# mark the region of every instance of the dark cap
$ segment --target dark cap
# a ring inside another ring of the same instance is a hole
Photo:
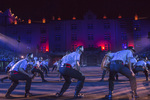
[[[26,58],[30,59],[34,58],[32,57],[33,53],[28,53],[26,56]]]
[[[84,51],[84,47],[83,46],[79,46],[75,49],[78,50],[80,50],[82,53]]]
[[[136,52],[134,48],[135,47],[130,46],[126,48],[129,50],[134,50],[132,51]]]

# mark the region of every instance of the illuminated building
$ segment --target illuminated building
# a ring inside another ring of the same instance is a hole
[[[77,46],[82,45],[88,50],[94,50],[91,48],[95,48],[96,51],[95,55],[97,55],[97,52],[102,51],[107,51],[111,50],[113,52],[124,49],[128,46],[134,46],[137,51],[141,49],[142,43],[140,47],[139,45],[143,42],[136,39],[138,36],[138,38],[142,37],[142,34],[146,34],[144,36],[149,38],[145,38],[149,43],[150,33],[148,26],[150,26],[150,22],[144,19],[143,20],[137,19],[139,20],[134,20],[134,16],[133,18],[122,18],[120,15],[118,18],[114,19],[110,19],[105,16],[101,18],[97,18],[97,16],[91,12],[89,11],[84,15],[83,19],[78,19],[74,17],[72,19],[68,20],[64,20],[59,17],[58,17],[56,21],[54,15],[51,21],[47,22],[45,18],[43,18],[42,23],[36,23],[32,21],[32,23],[19,22],[15,25],[10,23],[15,21],[13,19],[13,15],[11,20],[10,21],[10,17],[6,23],[3,18],[0,22],[1,26],[2,25],[7,23],[8,25],[4,27],[3,25],[3,30],[0,30],[2,34],[3,33],[15,39],[19,36],[21,41],[20,44],[23,43],[27,46],[21,47],[20,47],[19,51],[24,53],[29,51],[38,53],[40,52],[53,54],[60,55],[58,54],[64,55],[67,50],[69,50],[74,51]],[[88,62],[88,58],[93,57],[92,53],[88,53],[86,57],[85,58]],[[11,11],[7,11],[8,16],[10,16]],[[4,13],[0,13],[1,15],[0,16],[2,16],[5,12]],[[143,27],[146,23],[147,27]],[[93,58],[97,61],[98,58]],[[99,53],[98,56],[100,56]]]

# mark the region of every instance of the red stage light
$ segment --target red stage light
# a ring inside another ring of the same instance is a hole
[[[105,50],[105,48],[106,47],[102,46],[102,50]]]

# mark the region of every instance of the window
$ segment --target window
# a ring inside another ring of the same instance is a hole
[[[45,34],[46,32],[45,28],[44,30],[43,28],[41,31],[41,34]]]
[[[107,29],[105,30],[110,29],[110,23],[104,23],[104,29]]]
[[[89,47],[87,48],[94,48],[94,45],[92,44],[87,46]]]
[[[120,28],[127,28],[127,25],[125,23],[121,23]]]
[[[88,29],[93,29],[93,24],[88,24]]]
[[[126,21],[122,21],[120,24],[120,28],[127,28],[128,26],[128,25]]]
[[[71,35],[71,39],[72,41],[76,41],[77,39],[77,34],[74,33]]]
[[[134,26],[134,31],[140,31],[140,25],[136,24]]]
[[[46,47],[44,45],[43,49],[44,53],[46,51]]]
[[[137,32],[136,31],[135,36],[136,40],[141,40],[141,33]]]
[[[121,35],[121,39],[124,40],[122,41],[127,40],[127,33],[126,32],[122,32]]]
[[[60,35],[56,35],[55,38],[56,41],[60,41]]]
[[[46,47],[45,46],[41,46],[41,52],[46,52]]]
[[[41,37],[41,43],[46,43],[46,37]]]
[[[27,34],[31,35],[32,31],[31,32],[31,28],[27,28],[26,30],[26,34]]]
[[[41,27],[41,28],[40,32],[41,30],[41,34],[46,34],[46,28],[45,27]]]
[[[105,44],[105,51],[111,50],[110,44]]]
[[[76,30],[77,29],[77,25],[75,24],[71,24],[71,30]]]
[[[110,33],[105,33],[104,36],[104,40],[110,40],[111,38]]]
[[[94,34],[89,33],[88,36],[88,40],[94,40],[93,35]]]
[[[43,47],[41,47],[41,52],[43,52]]]
[[[126,43],[122,43],[122,48],[125,49],[127,48],[128,44]]]
[[[72,50],[74,51],[77,47],[77,45],[75,44],[73,45],[72,46]]]
[[[55,30],[61,30],[61,25],[57,25],[55,28]]]
[[[105,45],[105,49],[107,52],[108,48],[108,45],[106,43]]]
[[[61,51],[61,46],[59,45],[55,45],[55,51]]]

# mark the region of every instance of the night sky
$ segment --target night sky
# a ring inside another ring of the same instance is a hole
[[[59,16],[63,19],[70,19],[74,16],[76,16],[78,20],[79,19],[83,18],[83,15],[89,10],[90,10],[97,15],[98,18],[102,18],[104,14],[109,18],[116,18],[119,14],[123,16],[121,17],[133,17],[136,13],[140,16],[138,17],[150,17],[150,7],[149,0],[2,0],[4,1],[1,0],[0,5],[0,10],[4,12],[6,9],[11,8],[12,12],[13,13],[20,18],[26,20],[30,18],[34,21],[41,20],[44,16],[48,21],[48,19],[52,19],[52,16],[58,17]]]

